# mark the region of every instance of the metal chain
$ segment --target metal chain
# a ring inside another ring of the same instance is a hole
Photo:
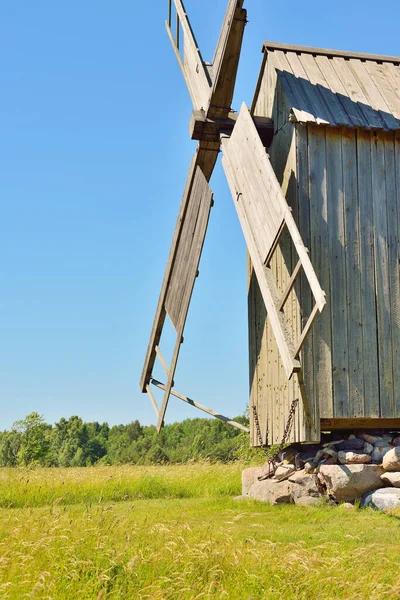
[[[292,402],[283,436],[277,450],[273,456],[269,457],[264,444],[257,412],[256,405],[252,406],[254,422],[261,449],[268,460],[268,470],[266,474],[258,478],[260,480],[266,479],[274,475],[276,468],[276,462],[281,451],[286,443],[290,433],[293,419],[299,399],[295,398]]]

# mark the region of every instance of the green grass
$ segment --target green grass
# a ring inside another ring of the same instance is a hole
[[[63,469],[40,468],[34,469],[0,469],[0,508],[39,507],[55,503],[63,505],[127,501],[133,499],[190,498],[226,496],[233,496],[241,493],[240,475],[242,467],[239,463],[229,465],[202,463],[157,467],[134,467],[130,466],[112,467],[105,466]]]
[[[273,507],[252,501],[235,502],[228,496],[239,491],[241,466],[203,465],[146,469],[133,467],[0,472],[0,497],[3,504],[8,497],[17,508],[0,509],[0,598],[93,599],[174,599],[221,598],[251,600],[400,599],[399,557],[400,553],[400,516],[362,510],[348,511],[342,507],[309,508],[290,506]],[[21,490],[25,495],[25,509],[18,499]],[[125,492],[118,494],[118,481]],[[24,488],[18,489],[25,476]],[[6,485],[17,485],[5,491]]]

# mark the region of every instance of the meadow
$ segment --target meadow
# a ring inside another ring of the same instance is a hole
[[[0,475],[0,599],[34,598],[47,599],[169,599],[226,598],[252,600],[275,600],[400,598],[399,558],[400,554],[400,514],[387,515],[369,510],[348,511],[343,507],[323,506],[319,507],[271,506],[253,501],[236,501],[232,498],[240,492],[240,474],[243,467],[240,463],[222,464],[195,463],[163,467],[96,467],[60,469],[1,469]]]

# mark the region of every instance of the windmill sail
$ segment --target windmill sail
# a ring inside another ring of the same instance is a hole
[[[326,300],[295,222],[247,107],[243,104],[231,137],[222,141],[223,157],[222,161],[255,272],[287,376],[291,379],[292,373],[300,371],[299,353],[318,313],[323,310]],[[303,330],[297,340],[285,316],[284,307],[302,267],[315,300],[315,305]],[[282,233],[287,228],[299,259],[283,296],[279,294],[269,265]]]
[[[158,415],[158,430],[162,427],[166,409],[171,392],[189,306],[195,282],[213,200],[213,194],[201,169],[198,165],[196,156],[192,160],[174,234],[148,347],[140,383],[143,392],[148,392]],[[167,314],[171,320],[176,332],[176,341],[171,364],[168,366],[161,352],[159,345],[164,324]],[[159,411],[150,387],[154,365],[157,355],[165,371],[167,378],[162,405]]]

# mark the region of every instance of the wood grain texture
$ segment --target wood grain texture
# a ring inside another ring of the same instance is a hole
[[[266,55],[263,71],[267,73],[271,64],[284,89],[295,119],[301,123],[315,123],[336,126],[362,127],[383,130],[400,130],[400,64],[388,58],[383,62],[378,62],[372,57],[365,59],[363,55],[351,54],[345,56],[341,53],[332,53],[322,50],[302,48],[295,50],[280,44],[271,44],[266,50]],[[265,84],[261,78],[257,84],[256,97],[252,107],[256,106],[258,96],[264,93]],[[279,91],[276,84],[272,90]]]
[[[347,129],[342,129],[343,186],[345,213],[346,250],[347,292],[348,315],[347,326],[348,332],[347,336],[351,351],[348,356],[349,360],[349,407],[350,411],[348,417],[364,417],[364,385],[362,351],[362,317],[361,294],[360,251],[360,234],[358,188],[356,131]]]
[[[348,316],[346,250],[345,211],[343,174],[342,139],[341,130],[326,128],[327,195],[328,203],[329,247],[330,293],[330,300],[332,327],[332,374],[334,403],[336,416],[347,416],[349,393],[349,361]]]
[[[393,417],[394,400],[393,391],[393,377],[391,333],[391,314],[390,283],[388,269],[388,227],[387,223],[385,166],[385,147],[383,135],[376,134],[373,139],[371,148],[372,186],[373,200],[374,230],[375,262],[376,301],[377,309],[377,328],[379,371],[380,413],[381,417]]]
[[[166,27],[172,45],[184,77],[195,109],[207,109],[211,91],[211,81],[200,52],[184,6],[181,0],[173,0],[176,8],[176,13],[182,28],[183,34],[183,39],[178,46],[167,21]],[[181,58],[180,51],[180,46],[183,46],[183,58]]]
[[[243,37],[246,21],[246,11],[242,8],[243,4],[243,0],[230,0],[227,9],[214,56],[212,72],[213,76],[211,95],[207,113],[208,117],[226,117],[231,107],[240,55]]]
[[[169,287],[171,275],[180,241],[183,226],[185,218],[196,168],[196,155],[192,160],[190,166],[176,224],[161,289],[149,341],[141,377],[140,382],[140,387],[143,393],[146,391],[146,387],[150,382],[151,374],[156,356],[155,348],[159,343],[166,315],[165,302]]]
[[[315,419],[319,408],[310,402],[304,387],[301,383],[303,379],[302,373],[294,373],[292,379],[288,380],[281,358],[270,321],[266,314],[263,299],[256,280],[255,273],[251,270],[249,274],[249,308],[250,398],[250,406],[256,405],[264,440],[269,444],[280,442],[286,423],[292,400],[298,397],[300,401],[294,419],[289,441],[314,441],[319,439],[319,418]],[[279,183],[294,216],[298,217],[296,174],[296,139],[294,126],[288,122],[275,136],[270,151],[270,159]],[[278,291],[285,291],[298,258],[286,235],[281,239],[272,257],[270,267]],[[288,325],[294,334],[296,340],[300,339],[301,323],[299,296],[297,289],[293,288],[286,303],[285,314]],[[260,445],[254,432],[251,439],[252,445]]]
[[[310,256],[322,285],[326,291],[328,303],[331,298],[331,286],[329,266],[329,248],[328,215],[326,179],[327,174],[325,128],[309,124],[308,136],[309,172],[310,184],[309,188],[310,200],[310,229],[311,245]],[[313,329],[313,339],[314,379],[315,393],[318,399],[321,417],[331,416],[333,411],[332,376],[332,326],[329,306],[328,310],[324,311],[317,320]]]
[[[319,55],[329,57],[342,57],[347,59],[352,58],[357,58],[363,60],[369,60],[373,61],[395,63],[396,65],[400,65],[400,57],[371,54],[320,48],[302,46],[265,41],[263,47],[264,52],[279,50],[287,52],[302,53],[306,53],[314,55]]]
[[[370,417],[379,417],[379,379],[377,333],[377,314],[376,307],[374,225],[372,183],[371,146],[373,139],[371,132],[361,130],[357,131],[357,176],[359,196],[360,226],[360,262],[361,284],[362,334],[363,341],[362,358],[364,373],[364,414]]]

